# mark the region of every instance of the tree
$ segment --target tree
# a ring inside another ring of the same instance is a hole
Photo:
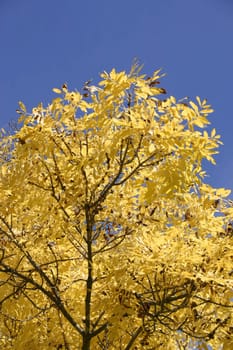
[[[172,96],[164,99],[165,89],[159,86],[160,72],[156,71],[151,77],[140,75],[135,65],[130,73],[112,71],[102,73],[98,88],[86,82],[83,92],[69,91],[65,83],[61,89],[53,89],[58,95],[46,109],[41,104],[28,113],[23,103],[20,103],[19,129],[14,134],[1,136],[0,215],[0,343],[4,349],[64,349],[68,350],[79,349],[124,350],[135,349],[189,349],[196,340],[199,349],[207,349],[207,344],[216,349],[228,349],[232,348],[232,239],[232,202],[226,199],[230,192],[224,189],[215,189],[205,183],[205,172],[202,167],[203,158],[214,163],[213,157],[220,142],[219,137],[214,129],[208,133],[205,129],[209,122],[207,117],[212,111],[206,100],[193,102],[184,100],[178,101]]]

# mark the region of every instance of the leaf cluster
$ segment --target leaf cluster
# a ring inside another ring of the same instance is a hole
[[[149,77],[139,74],[134,68],[130,73],[113,71],[102,73],[98,87],[85,82],[83,91],[69,91],[66,84],[53,91],[58,95],[47,108],[40,104],[30,112],[20,102],[19,117],[20,128],[12,135],[1,134],[0,175],[0,344],[6,349],[103,349],[107,350],[118,349],[188,349],[197,340],[200,348],[206,349],[207,344],[227,350],[232,342],[232,222],[233,211],[231,202],[226,199],[230,191],[223,189],[215,189],[205,183],[205,172],[202,166],[204,158],[213,163],[221,139],[214,129],[209,132],[205,129],[209,124],[208,116],[212,111],[206,100],[178,101],[172,96],[165,98],[166,90],[160,86],[161,71],[156,71]]]

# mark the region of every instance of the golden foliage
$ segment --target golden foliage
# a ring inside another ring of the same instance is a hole
[[[59,96],[45,109],[41,103],[28,114],[25,105],[20,101],[20,129],[12,135],[1,134],[0,171],[0,344],[5,349],[80,349],[84,350],[93,349],[188,349],[197,338],[199,348],[206,349],[208,343],[217,349],[221,346],[227,350],[232,342],[232,256],[232,205],[225,198],[231,193],[224,189],[215,189],[204,182],[205,172],[202,167],[203,158],[213,163],[220,141],[215,129],[209,132],[203,130],[209,123],[208,114],[213,111],[206,101],[178,101],[172,96],[165,99],[166,89],[159,87],[160,71],[156,71],[151,77],[134,73],[117,72],[113,69],[110,73],[103,72],[98,87],[86,83],[82,92],[70,91],[65,83],[61,89],[53,89]]]

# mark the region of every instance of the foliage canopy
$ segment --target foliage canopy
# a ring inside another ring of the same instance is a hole
[[[215,189],[205,183],[205,172],[202,167],[203,158],[214,163],[213,157],[220,142],[215,130],[208,132],[204,129],[209,125],[208,114],[213,111],[206,101],[197,97],[196,101],[176,100],[173,96],[164,98],[165,90],[159,86],[160,71],[155,71],[151,77],[140,75],[135,66],[130,73],[112,71],[103,73],[98,87],[86,83],[83,92],[69,91],[65,83],[61,89],[53,89],[58,95],[46,109],[41,103],[29,113],[20,101],[20,128],[13,135],[1,136],[0,174],[0,345],[6,349],[81,349],[124,350],[135,349],[188,349],[197,338],[199,349],[207,349],[207,343],[215,348],[232,349],[232,256],[232,204],[225,199],[230,193],[224,189]]]

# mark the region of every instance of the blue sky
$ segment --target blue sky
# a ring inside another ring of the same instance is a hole
[[[69,88],[81,88],[83,83],[90,78],[97,80],[99,72],[113,68],[128,71],[135,56],[144,64],[144,72],[150,74],[154,69],[162,68],[167,74],[162,84],[170,94],[180,98],[187,96],[194,98],[198,95],[202,98],[207,98],[216,112],[211,116],[212,124],[221,135],[224,143],[217,158],[217,167],[206,166],[210,176],[207,181],[215,186],[233,188],[233,153],[232,140],[233,118],[233,0],[227,0],[140,0],[91,0],[87,1],[73,0],[0,0],[0,127],[6,127],[9,121],[16,118],[17,101],[22,100],[30,109],[41,101],[47,104],[54,96],[51,90],[67,81]]]

